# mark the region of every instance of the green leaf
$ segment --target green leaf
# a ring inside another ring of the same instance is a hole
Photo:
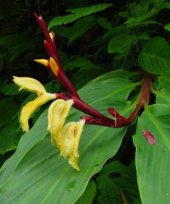
[[[19,55],[29,50],[32,50],[33,46],[32,41],[33,40],[24,34],[10,34],[12,35],[2,36],[1,35],[0,42],[0,46],[1,46],[7,50],[8,55],[8,59],[12,60],[11,61],[18,57]]]
[[[139,56],[139,64],[142,68],[148,72],[155,74],[164,74],[165,72],[169,72],[170,62],[169,55],[170,57],[170,48],[168,44],[165,39],[161,38],[153,38],[146,43],[143,49],[143,50]]]
[[[88,16],[86,17],[85,17],[77,21],[73,26],[71,32],[69,36],[69,43],[68,41],[69,45],[71,43],[80,37],[93,27],[95,24],[95,20],[92,16]]]
[[[3,166],[0,173],[0,186],[1,192],[0,197],[1,203],[21,203],[28,204],[32,202],[35,203],[66,203],[68,204],[75,203],[77,199],[81,196],[87,185],[91,177],[99,171],[108,159],[114,156],[120,146],[122,139],[126,132],[126,128],[122,128],[116,129],[91,125],[85,127],[81,139],[79,151],[80,155],[79,163],[81,170],[78,172],[71,168],[68,164],[59,154],[55,147],[51,147],[50,138],[47,131],[47,111],[45,111],[38,120],[31,130],[26,134],[22,136],[16,152]],[[90,83],[79,91],[80,96],[88,103],[104,113],[106,113],[108,107],[115,106],[119,109],[121,108],[121,113],[125,112],[129,112],[131,108],[126,100],[130,93],[136,85],[127,79],[113,79],[106,79],[95,81]],[[72,109],[72,114],[70,114],[69,121],[77,121],[82,114],[78,111]]]
[[[136,39],[137,38],[133,35],[127,34],[121,34],[117,36],[114,36],[110,41],[108,45],[108,53],[112,53],[125,54],[127,55],[132,44],[135,43]]]
[[[5,99],[1,99],[0,102],[0,114],[2,117],[0,119],[0,127],[1,127],[9,122],[9,121],[14,115],[15,114],[16,114],[18,110],[18,106],[16,102],[11,98],[3,98]]]
[[[14,83],[8,83],[8,81],[6,80],[2,80],[1,78],[0,84],[0,88],[1,86],[0,92],[4,94],[5,95],[15,95],[19,94],[18,89]]]
[[[96,13],[100,11],[104,10],[112,6],[112,4],[106,3],[102,4],[99,4],[91,6],[79,8],[73,9],[69,9],[68,11],[72,13],[73,14],[71,14],[64,16],[59,16],[57,17],[52,19],[49,23],[49,29],[54,28],[52,27],[58,26],[63,24],[67,24],[72,22],[80,18],[91,14]]]
[[[21,132],[18,132],[19,126],[19,124],[17,118],[15,117],[14,119],[10,121],[7,125],[3,126],[0,130],[0,153],[3,154],[9,151],[17,149],[16,148],[21,134],[18,134]]]
[[[76,68],[80,68],[81,70],[85,70],[93,68],[97,68],[96,67],[88,58],[82,57],[77,57],[77,58],[70,60],[69,60],[67,64],[65,64],[64,68],[67,70],[72,70]]]
[[[93,202],[94,196],[95,198],[96,190],[96,186],[94,181],[92,181],[94,180],[90,181],[86,188],[85,192],[83,194],[76,203],[77,204],[92,204]]]
[[[99,190],[99,195],[98,202],[101,204],[106,203],[104,204],[118,203],[122,203],[122,195],[120,190],[115,184],[113,181],[113,180],[108,177],[104,175],[102,175],[102,177],[101,175],[97,181],[98,186]]]
[[[110,176],[115,184],[120,188],[125,197],[128,201],[128,203],[131,203],[138,198],[139,198],[139,194],[137,185],[136,176],[135,166],[133,162],[129,167],[127,167],[119,162],[120,161],[111,161],[113,162],[106,163],[106,164],[103,168],[100,173],[102,175]]]
[[[170,139],[169,135],[170,131],[170,106],[164,105],[153,105],[147,108],[140,118],[139,117],[137,128],[136,135],[134,135],[134,143],[136,147],[136,160],[137,176],[140,193],[142,203],[149,204],[153,203],[155,204],[166,203],[168,204],[170,199],[170,180],[168,175],[170,171],[170,163],[168,162],[170,159]],[[156,139],[156,145],[150,145],[146,140],[143,135],[143,130],[146,130],[153,134]]]
[[[155,89],[154,88],[153,92],[156,96],[156,103],[159,104],[163,104],[170,105],[170,82],[169,78],[170,76],[168,75],[160,75],[158,79],[157,90]]]
[[[102,27],[107,30],[110,30],[112,28],[112,24],[109,22],[107,18],[103,17],[97,16],[97,23]]]
[[[170,31],[170,24],[166,24],[164,27],[165,30]]]

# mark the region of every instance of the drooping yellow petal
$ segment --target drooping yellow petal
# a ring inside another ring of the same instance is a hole
[[[49,63],[49,61],[45,59],[34,59],[34,61],[47,67],[48,67]]]
[[[39,107],[47,102],[52,99],[55,99],[56,97],[56,95],[55,94],[45,93],[43,94],[35,99],[35,100],[29,102],[22,108],[20,117],[20,121],[21,127],[23,130],[23,131],[28,132],[29,130],[29,125],[28,121],[31,116]]]
[[[24,89],[29,91],[34,92],[38,95],[41,95],[42,93],[46,93],[46,91],[43,85],[38,81],[33,78],[27,77],[18,77],[14,76],[13,79],[14,83],[18,85],[20,88],[20,90]]]
[[[50,105],[48,113],[48,129],[51,135],[51,141],[53,145],[57,146],[61,154],[63,151],[64,146],[63,145],[63,140],[61,134],[62,129],[64,125],[67,116],[68,116],[70,109],[73,104],[73,100],[72,99],[67,101],[61,100],[63,99],[59,99],[55,101]]]
[[[64,150],[62,154],[66,159],[68,156],[68,161],[71,166],[75,169],[79,171],[80,170],[78,164],[78,159],[79,155],[78,150],[79,145],[80,137],[82,133],[85,122],[84,120],[80,120],[79,122],[71,122],[65,125],[62,131],[62,137],[64,144]]]
[[[51,56],[49,60],[51,69],[56,76],[58,75],[59,68],[54,59],[55,58],[53,58]]]

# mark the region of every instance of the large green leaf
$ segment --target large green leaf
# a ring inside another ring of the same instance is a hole
[[[112,6],[112,4],[106,3],[102,4],[99,4],[86,7],[79,8],[73,9],[69,9],[68,11],[72,13],[73,14],[71,14],[64,16],[57,16],[57,17],[52,19],[49,23],[49,28],[51,29],[53,27],[58,26],[63,24],[67,24],[72,22],[82,17],[87,16],[94,13],[104,10]]]
[[[136,148],[136,160],[137,176],[138,182],[142,203],[147,204],[152,204],[150,203],[158,204],[162,203],[165,204],[169,204],[170,196],[170,175],[169,177],[170,171],[170,139],[169,135],[170,131],[170,106],[161,104],[157,105],[153,105],[147,108],[146,110],[139,119],[137,127],[137,131],[134,137],[134,141]],[[156,139],[156,145],[149,145],[143,136],[143,130],[146,130],[153,134]]]
[[[22,203],[26,204],[35,203],[58,203],[65,204],[74,203],[81,195],[85,189],[90,178],[101,169],[104,163],[110,158],[114,156],[117,151],[126,132],[126,128],[115,129],[91,125],[88,126],[84,129],[80,144],[80,156],[79,163],[81,170],[78,172],[71,168],[63,158],[59,156],[59,152],[50,144],[50,138],[47,132],[47,110],[40,117],[35,125],[28,133],[23,136],[15,153],[3,166],[0,175],[0,187],[1,191],[0,198],[2,204],[13,203]],[[136,85],[127,79],[119,78],[108,79],[109,75],[107,74],[99,80],[90,83],[82,89],[79,92],[82,98],[96,108],[106,113],[107,108],[110,106],[115,106],[119,109],[123,106],[121,113],[130,111],[129,102],[126,102],[128,96],[134,87]],[[73,110],[68,120],[79,120],[79,116],[83,114],[78,111]]]

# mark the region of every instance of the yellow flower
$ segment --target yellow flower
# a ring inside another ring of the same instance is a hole
[[[68,161],[71,166],[75,169],[79,171],[80,170],[78,164],[78,159],[79,155],[78,150],[79,145],[80,137],[82,133],[85,122],[84,120],[80,120],[79,122],[73,122],[67,123],[64,127],[62,131],[62,136],[64,144],[64,150],[62,154],[66,159],[68,156]]]
[[[65,101],[61,99],[58,99],[52,103],[49,109],[48,116],[48,129],[51,135],[51,140],[52,144],[56,146],[59,150],[61,155],[65,158],[68,158],[69,163],[74,169],[79,170],[78,163],[78,156],[79,158],[78,150],[79,142],[85,122],[84,120],[80,120],[79,122],[71,122],[64,125],[66,119],[69,113],[70,109],[73,104],[73,100],[72,99]]]
[[[48,129],[51,135],[51,140],[52,144],[56,146],[59,150],[61,154],[62,153],[64,148],[63,140],[62,139],[61,132],[65,122],[66,117],[68,116],[70,109],[73,104],[73,100],[72,99],[67,101],[61,100],[63,99],[59,99],[55,101],[50,105],[48,113]]]
[[[29,102],[22,108],[20,118],[20,122],[22,130],[28,132],[29,130],[29,126],[28,121],[32,114],[42,105],[51,100],[56,98],[56,96],[55,94],[47,93],[43,85],[38,81],[32,78],[26,77],[15,77],[14,75],[14,80],[13,78],[14,83],[18,85],[20,88],[19,90],[25,89],[26,90],[33,92],[37,94],[37,98],[34,100],[30,102]]]

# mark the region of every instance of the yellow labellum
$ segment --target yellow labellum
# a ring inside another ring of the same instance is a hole
[[[58,75],[59,68],[54,59],[55,58],[53,58],[51,56],[49,60],[51,69],[56,76]]]
[[[47,67],[48,67],[49,63],[49,61],[45,59],[34,59],[34,61]]]
[[[78,150],[79,145],[80,137],[82,133],[85,122],[84,120],[80,120],[79,122],[73,122],[67,123],[64,127],[62,131],[62,136],[64,144],[64,150],[62,154],[66,159],[68,156],[68,161],[71,166],[75,169],[79,171],[80,170],[78,164],[78,159],[79,155]]]
[[[31,116],[40,106],[44,104],[48,101],[56,98],[56,96],[55,94],[47,93],[43,85],[38,81],[32,78],[26,77],[14,77],[13,81],[20,87],[20,90],[23,89],[33,92],[34,92],[37,94],[37,98],[34,100],[30,102],[29,102],[22,108],[20,118],[20,122],[22,130],[28,132],[29,130],[29,126],[28,121]]]
[[[63,141],[61,134],[62,129],[64,125],[67,116],[68,116],[70,109],[73,104],[73,100],[72,99],[67,101],[61,100],[63,99],[59,99],[55,101],[50,105],[48,113],[48,129],[51,135],[51,140],[52,144],[56,146],[59,150],[61,154],[62,154],[64,146]]]

